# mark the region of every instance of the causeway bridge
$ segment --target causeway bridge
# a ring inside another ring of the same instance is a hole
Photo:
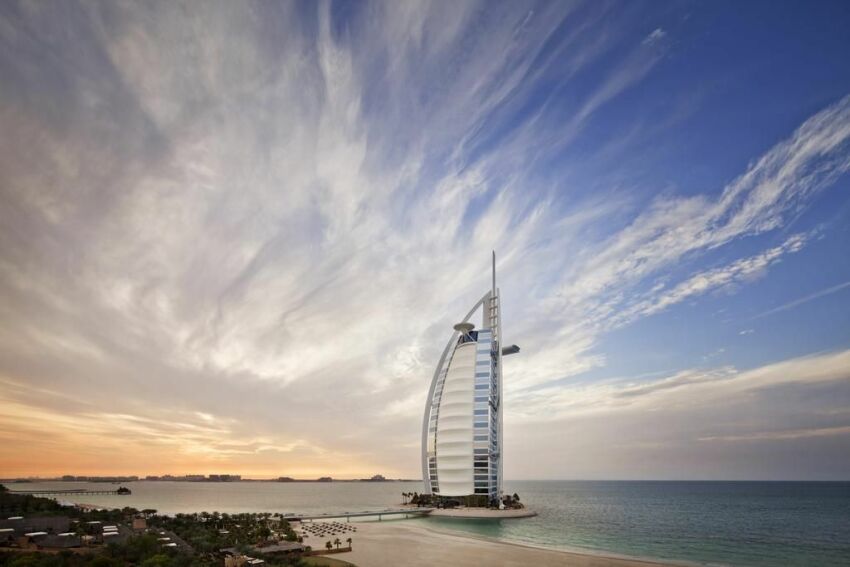
[[[372,517],[377,516],[379,521],[385,516],[422,516],[430,513],[435,509],[428,507],[417,507],[419,508],[388,509],[372,511],[350,512],[331,513],[309,514],[293,514],[295,513],[284,514],[284,519],[291,520],[311,521],[316,520],[344,518],[348,521],[353,517]]]

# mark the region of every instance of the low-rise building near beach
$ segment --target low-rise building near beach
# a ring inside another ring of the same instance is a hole
[[[28,532],[37,532],[42,531],[50,533],[61,533],[69,531],[71,520],[65,516],[15,516],[0,520],[0,529],[13,529],[18,536]]]
[[[37,543],[45,538],[50,534],[43,531],[39,531],[33,532],[24,533],[22,537],[19,541],[22,547],[33,544],[39,544]]]
[[[36,542],[39,549],[61,549],[76,548],[81,546],[82,542],[81,538],[71,531],[66,533],[50,535]]]

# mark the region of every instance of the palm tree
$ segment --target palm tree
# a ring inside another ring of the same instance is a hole
[[[346,541],[348,544],[349,549],[351,549],[352,545],[352,538],[350,537],[348,537]]]
[[[340,548],[341,542],[339,538],[336,538],[334,541],[334,545],[335,545],[338,550]]]
[[[329,541],[327,541],[325,545],[325,546],[329,552],[332,548],[333,547],[331,542]]]

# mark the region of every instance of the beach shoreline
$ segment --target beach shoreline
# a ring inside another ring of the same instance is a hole
[[[449,531],[401,520],[381,522],[357,522],[358,532],[354,539],[352,552],[341,554],[340,558],[353,563],[360,567],[388,567],[393,565],[428,566],[439,564],[466,566],[493,564],[513,566],[535,565],[540,566],[591,567],[690,567],[693,563],[621,556],[614,554],[581,550],[566,550]],[[322,543],[317,540],[308,544],[313,545]]]
[[[662,565],[668,567],[705,567],[707,563],[692,562],[681,560],[667,560],[659,558],[632,556],[624,554],[618,554],[612,551],[550,546],[522,541],[495,538],[472,533],[462,532],[425,525],[418,525],[423,529],[442,535],[456,536],[480,540],[486,542],[510,545],[537,550],[561,552],[574,555],[586,555],[608,559],[634,561],[641,565]],[[711,563],[711,567],[727,567],[722,563]]]

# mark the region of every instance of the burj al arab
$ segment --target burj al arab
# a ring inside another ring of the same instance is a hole
[[[471,505],[497,506],[502,492],[502,474],[504,458],[502,428],[503,356],[519,352],[517,345],[503,346],[499,291],[496,285],[495,252],[493,256],[492,286],[473,306],[463,319],[456,324],[438,362],[431,383],[424,413],[422,435],[422,470],[426,493],[439,497],[462,498]],[[481,324],[479,329],[471,320],[479,315]]]

